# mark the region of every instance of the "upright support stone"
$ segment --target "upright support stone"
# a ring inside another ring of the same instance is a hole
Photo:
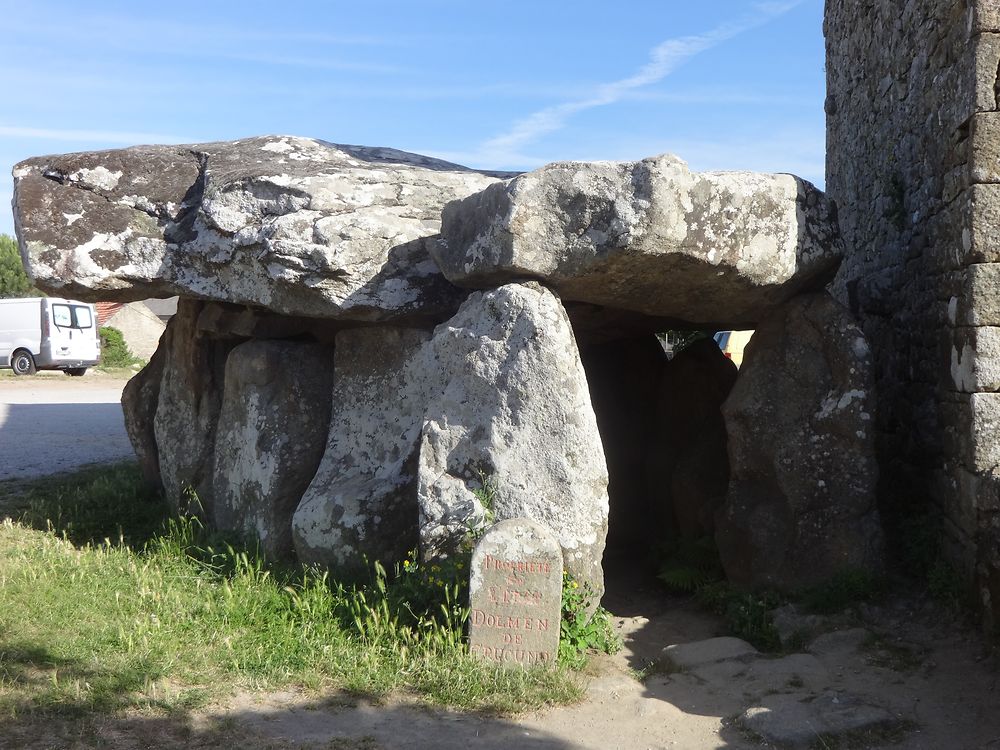
[[[728,581],[744,587],[768,587],[790,590],[819,584],[846,569],[876,570],[881,566],[882,538],[875,493],[878,477],[871,424],[875,410],[871,350],[850,314],[826,293],[798,297],[759,325],[748,348],[740,375],[722,409],[727,429],[731,474],[725,502],[717,514],[715,538]]]
[[[315,474],[326,445],[330,422],[334,355],[331,347],[306,342],[253,340],[233,348],[226,362],[224,392],[216,431],[213,482],[214,518],[217,528],[239,532],[259,540],[261,551],[271,559],[293,558],[292,515]]]
[[[452,319],[438,327],[415,363],[435,387],[423,417],[418,472],[421,554],[426,558],[453,552],[471,528],[480,527],[491,512],[494,519],[531,518],[554,532],[563,551],[565,566],[581,584],[588,584],[595,593],[594,608],[604,590],[602,562],[607,532],[608,504],[608,473],[586,378],[569,321],[557,295],[533,281],[471,295]]]
[[[498,522],[486,532],[474,550],[470,573],[470,651],[486,660],[511,665],[529,666],[554,663],[558,654],[562,583],[562,553],[558,540],[543,526],[525,517]]]
[[[418,544],[417,468],[416,463],[423,414],[428,399],[423,378],[410,378],[411,364],[430,335],[427,331],[384,326],[344,330],[337,335],[333,379],[333,413],[325,452],[318,469],[293,516],[293,539],[300,562],[358,568],[366,566],[365,560],[397,561]]]

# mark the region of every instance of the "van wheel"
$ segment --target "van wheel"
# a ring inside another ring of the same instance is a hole
[[[28,375],[32,375],[36,374],[36,366],[32,356],[28,351],[22,349],[15,352],[12,357],[11,362],[11,367],[15,375],[21,376]]]
[[[88,368],[82,367],[80,368],[68,368],[64,370],[64,374],[71,376],[77,376],[77,377],[85,375]]]

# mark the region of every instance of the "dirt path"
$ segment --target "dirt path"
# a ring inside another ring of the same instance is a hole
[[[699,611],[693,604],[642,588],[609,603],[624,636],[627,646],[620,654],[597,661],[584,703],[509,719],[493,719],[417,708],[402,700],[381,707],[365,704],[338,706],[286,693],[241,699],[222,710],[201,716],[196,726],[207,737],[226,728],[248,730],[258,743],[276,742],[275,747],[420,748],[446,750],[464,748],[590,748],[596,749],[679,748],[686,750],[744,749],[783,746],[751,734],[737,718],[754,706],[762,728],[774,723],[792,746],[823,748],[899,748],[905,750],[986,750],[1000,747],[1000,698],[996,663],[983,640],[933,603],[902,599],[884,607],[866,607],[860,624],[817,638],[804,651],[779,657],[747,656],[708,662],[671,673],[654,673],[641,682],[636,673],[660,656],[664,644],[697,641],[720,634],[721,623]],[[823,733],[833,719],[842,723],[888,716],[870,727],[836,737]]]

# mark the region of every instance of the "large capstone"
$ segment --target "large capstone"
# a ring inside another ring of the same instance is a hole
[[[23,255],[37,286],[48,293],[90,301],[131,300],[175,295],[253,305],[282,313],[367,321],[413,318],[441,321],[455,311],[462,296],[440,274],[426,247],[438,233],[442,206],[496,183],[497,177],[438,160],[393,149],[337,145],[313,139],[290,137],[260,137],[236,141],[178,146],[145,146],[109,151],[34,158],[15,166],[15,221]]]
[[[492,519],[531,518],[552,531],[562,548],[567,570],[593,588],[598,598],[603,590],[602,557],[608,528],[608,473],[584,371],[570,324],[558,297],[537,283],[507,285],[471,296],[452,319],[437,328],[422,355],[419,368],[436,382],[424,419],[419,456],[420,545],[427,556],[445,552]]]
[[[333,352],[329,347],[310,343],[258,340],[241,344],[230,352],[225,367],[224,393],[217,426],[214,451],[213,511],[216,527],[259,540],[261,551],[272,560],[292,557],[292,515],[302,495],[312,479],[325,448],[330,420]]]
[[[769,311],[802,290],[822,286],[837,268],[843,252],[833,206],[813,185],[791,175],[736,172],[692,173],[683,161],[669,154],[634,162],[559,162],[487,188],[444,207],[442,239],[430,248],[445,276],[457,285],[485,289],[518,279],[539,278],[565,299],[722,328],[750,328]]]
[[[398,560],[417,545],[417,454],[423,415],[429,398],[427,387],[430,373],[423,375],[411,365],[431,333],[422,330],[377,326],[344,331],[337,335],[334,365],[333,416],[320,467],[294,514],[294,544],[301,561],[343,568],[359,568],[367,560]]]
[[[747,348],[740,376],[722,408],[727,428],[731,475],[728,494],[716,520],[716,538],[727,577],[737,584],[790,589],[815,584],[843,570],[880,566],[881,538],[875,492],[878,473],[873,444],[874,395],[871,352],[862,333],[848,312],[827,294],[815,294],[793,300],[761,324]]]

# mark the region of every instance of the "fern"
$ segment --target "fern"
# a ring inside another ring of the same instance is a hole
[[[681,593],[692,593],[707,585],[723,578],[723,572],[714,540],[708,536],[695,539],[678,539],[665,546],[657,577],[671,590]]]

